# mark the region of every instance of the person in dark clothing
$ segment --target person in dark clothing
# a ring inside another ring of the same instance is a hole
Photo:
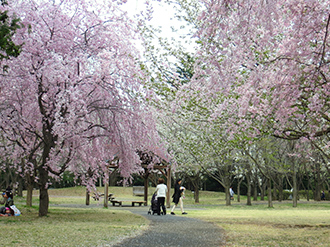
[[[188,214],[184,211],[183,206],[183,202],[182,197],[184,193],[185,189],[182,185],[181,187],[182,180],[181,179],[177,179],[175,185],[174,189],[174,193],[172,197],[175,204],[172,209],[171,211],[171,215],[175,215],[174,211],[179,202],[180,204],[180,206],[182,214]]]
[[[325,200],[325,192],[323,190],[321,193],[321,200]]]

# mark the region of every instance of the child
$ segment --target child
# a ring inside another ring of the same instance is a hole
[[[0,212],[1,214],[5,214],[6,208],[10,208],[13,204],[14,206],[13,193],[12,195],[11,191],[7,191],[2,194],[2,195],[4,199],[5,203],[5,206],[0,208]]]
[[[8,207],[6,207],[5,210],[5,214],[0,214],[0,216],[6,216],[4,217],[13,216],[14,215],[13,211]]]

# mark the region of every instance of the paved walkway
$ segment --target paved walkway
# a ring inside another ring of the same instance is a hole
[[[187,208],[188,215],[181,215],[180,211],[176,211],[176,215],[172,215],[168,214],[163,216],[153,215],[147,215],[149,207],[125,207],[125,209],[130,210],[132,213],[141,215],[151,221],[149,228],[146,232],[139,236],[127,239],[120,243],[113,246],[118,247],[163,247],[167,246],[176,247],[208,247],[223,246],[225,245],[224,234],[224,230],[211,223],[192,218],[189,218],[189,211]]]

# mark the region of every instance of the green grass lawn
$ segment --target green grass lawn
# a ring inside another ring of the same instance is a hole
[[[42,247],[47,246],[53,247],[54,246],[85,246],[109,246],[110,243],[118,243],[121,239],[139,234],[146,230],[149,222],[145,218],[133,214],[126,210],[117,210],[115,211],[103,208],[89,208],[91,209],[82,208],[50,207],[49,213],[47,217],[38,217],[38,209],[35,207],[30,208],[20,205],[19,207],[22,211],[22,215],[17,217],[0,217],[0,224],[2,235],[7,237],[1,239],[9,246],[26,246],[33,247],[38,246]]]
[[[38,192],[34,191],[33,207],[25,207],[25,198],[15,198],[15,203],[22,212],[20,217],[0,217],[0,223],[3,236],[11,236],[7,243],[11,246],[106,246],[110,243],[116,243],[124,238],[138,234],[147,229],[149,223],[145,218],[133,214],[123,208],[122,210],[113,210],[111,206],[103,208],[103,199],[99,201],[90,200],[91,205],[99,203],[99,207],[82,208],[78,205],[85,205],[85,189],[81,187],[57,189],[49,190],[50,200],[49,213],[47,217],[38,218]],[[194,204],[193,194],[187,190],[184,202],[185,208],[189,209],[187,217],[193,217],[212,222],[225,230],[227,246],[329,246],[330,240],[330,202],[307,202],[303,200],[298,202],[298,207],[293,208],[291,202],[274,202],[274,208],[268,208],[267,202],[252,202],[252,206],[246,206],[246,198],[242,197],[240,203],[234,201],[232,206],[225,206],[224,194],[219,192],[200,191],[200,204]],[[110,187],[109,192],[114,194],[116,198],[127,199],[140,199],[142,198],[133,196],[131,187]],[[150,199],[155,188],[149,188]],[[65,204],[74,204],[75,207],[64,207]],[[97,189],[102,192],[102,188]]]
[[[189,212],[189,216],[212,222],[222,228],[226,231],[226,236],[227,246],[307,246],[329,246],[330,240],[330,204],[321,203],[299,204],[297,208],[293,208],[291,203],[274,204],[274,208],[269,208],[265,205],[245,206],[247,205],[235,205],[228,207],[224,206],[218,207],[211,207],[206,210],[196,210]]]

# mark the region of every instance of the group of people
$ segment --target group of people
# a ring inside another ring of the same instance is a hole
[[[163,178],[159,178],[158,180],[158,184],[155,191],[157,200],[157,214],[160,215],[161,213],[161,208],[164,216],[166,213],[165,200],[168,189],[164,182],[165,182]],[[171,211],[171,215],[175,215],[174,211],[177,205],[180,204],[181,213],[184,214],[188,214],[184,211],[183,206],[183,200],[185,189],[181,184],[182,183],[182,179],[177,179],[175,185],[174,189],[174,193],[172,197],[173,199],[174,206],[173,206]]]
[[[12,191],[10,187],[7,187],[6,191],[2,193],[2,197],[1,204],[5,204],[5,206],[0,207],[0,216],[6,216],[4,217],[12,216],[16,216],[20,215],[20,211],[18,210],[14,204],[13,195]]]

